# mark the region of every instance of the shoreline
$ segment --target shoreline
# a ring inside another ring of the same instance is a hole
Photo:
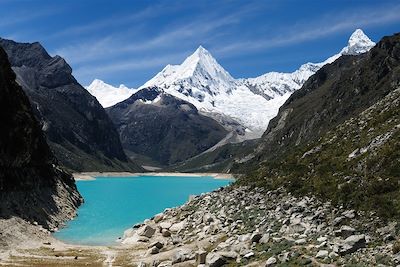
[[[118,177],[141,176],[166,176],[164,177],[173,176],[183,177],[185,176],[200,177],[204,176],[208,177],[212,177],[215,179],[231,179],[235,180],[234,174],[220,173],[192,173],[158,172],[139,173],[125,172],[79,172],[77,173],[72,173],[73,177],[74,177],[75,181],[85,181],[94,180],[98,177]]]

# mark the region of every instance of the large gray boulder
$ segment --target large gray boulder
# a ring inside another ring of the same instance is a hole
[[[200,251],[196,252],[196,263],[197,265],[201,264],[205,264],[206,263],[206,259],[207,253],[205,250],[198,250]]]
[[[218,253],[211,253],[207,255],[206,260],[206,264],[210,265],[208,266],[211,267],[218,267],[223,266],[226,262],[226,258],[220,254]]]
[[[341,247],[340,246],[339,254],[343,256],[344,255],[352,253],[356,251],[361,248],[365,248],[366,246],[366,242],[365,235],[352,235],[345,239]]]
[[[139,232],[137,232],[139,236],[144,236],[148,238],[150,238],[154,235],[156,230],[150,226],[148,225],[146,225],[142,227],[137,231]]]

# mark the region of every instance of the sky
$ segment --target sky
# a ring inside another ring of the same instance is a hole
[[[93,79],[97,78],[116,86],[122,83],[130,87],[137,88],[153,77],[168,64],[179,64],[200,45],[204,46],[231,75],[236,78],[255,77],[270,71],[292,72],[305,62],[319,62],[340,51],[347,43],[348,38],[355,29],[360,28],[374,41],[378,41],[384,36],[400,31],[400,1],[372,0],[305,0],[301,1],[295,0],[200,0],[196,1],[172,0],[158,1],[142,0],[131,1],[79,0],[0,0],[0,37],[21,42],[40,42],[51,55],[62,55],[73,68],[73,75],[83,85],[88,85]]]

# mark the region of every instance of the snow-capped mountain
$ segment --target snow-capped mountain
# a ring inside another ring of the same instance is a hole
[[[353,55],[366,52],[375,45],[361,30],[357,29],[350,37],[347,45],[338,53],[319,63],[305,63],[297,70],[291,73],[270,72],[255,78],[235,79],[224,69],[206,49],[201,46],[180,65],[168,65],[159,73],[138,89],[155,86],[161,88],[167,93],[191,103],[201,112],[215,119],[221,118],[221,114],[238,122],[247,128],[247,137],[259,137],[266,129],[270,120],[276,115],[281,105],[285,102],[292,92],[300,88],[309,77],[326,64],[331,63],[342,55]],[[93,85],[91,91],[99,91]]]
[[[85,87],[89,92],[91,94],[96,97],[99,102],[104,108],[112,106],[130,97],[134,93],[138,90],[129,88],[122,84],[118,87],[115,87],[95,78],[90,85]]]
[[[357,29],[351,36],[347,45],[337,54],[320,63],[306,63],[293,73],[285,73],[271,72],[255,78],[243,79],[234,79],[212,56],[208,51],[201,46],[180,65],[169,65],[141,87],[158,86],[170,94],[183,99],[193,104],[200,110],[206,112],[219,112],[231,117],[239,122],[252,131],[261,134],[266,128],[270,119],[276,115],[280,106],[284,103],[291,93],[301,87],[308,78],[324,65],[332,62],[342,55],[347,54],[358,54],[366,52],[375,45],[361,30]]]
[[[333,62],[341,56],[344,55],[355,55],[364,53],[370,50],[375,44],[375,43],[368,38],[361,29],[357,29],[350,37],[347,46],[343,48],[340,52],[319,63],[308,63],[304,64],[297,70],[291,73],[270,72],[255,78],[242,79],[241,82],[254,92],[263,96],[268,99],[277,97],[301,88],[301,87],[307,79],[323,66]]]
[[[235,120],[249,129],[248,135],[252,137],[258,137],[265,128],[265,118],[257,114],[262,114],[270,119],[276,115],[276,111],[283,102],[278,99],[274,101],[269,102],[260,95],[252,92],[245,86],[241,86],[240,82],[232,77],[215,59],[206,49],[201,46],[180,65],[168,65],[152,79],[139,88],[145,88],[155,86],[161,88],[169,94],[189,102],[196,106],[196,108],[205,114],[221,122],[221,117],[214,115],[221,114]]]
[[[166,89],[176,91],[184,95],[193,97],[199,101],[208,103],[210,102],[205,99],[222,93],[229,93],[236,85],[236,81],[213,57],[206,49],[201,46],[180,65],[168,65],[159,73],[153,78],[144,84],[141,88],[156,86]]]

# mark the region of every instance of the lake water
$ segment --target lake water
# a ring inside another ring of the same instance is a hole
[[[73,220],[68,222],[66,227],[55,233],[54,236],[59,239],[68,243],[92,245],[110,245],[114,243],[118,237],[122,237],[124,231],[136,223],[142,222],[167,208],[179,206],[185,203],[190,196],[212,191],[222,186],[227,185],[233,181],[229,179],[218,180],[211,177],[193,177],[187,176],[183,177],[175,176],[137,176],[133,177],[96,177],[96,180],[84,181],[77,181],[77,188],[84,198],[85,202],[78,210],[78,216]]]

